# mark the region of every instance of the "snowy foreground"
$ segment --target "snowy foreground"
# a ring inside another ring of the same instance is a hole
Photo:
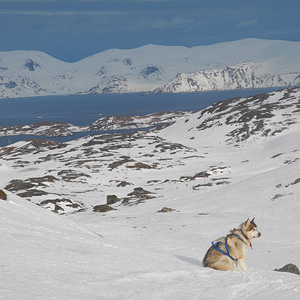
[[[290,262],[300,267],[300,204],[299,200],[300,182],[300,142],[299,107],[300,91],[296,89],[292,91],[281,91],[268,96],[245,100],[241,106],[243,111],[237,109],[243,99],[195,113],[160,131],[140,133],[136,138],[130,136],[130,148],[125,137],[110,142],[110,148],[96,136],[67,143],[64,147],[35,148],[30,142],[20,142],[1,150],[0,171],[1,188],[7,193],[8,199],[0,202],[1,249],[0,256],[0,298],[12,300],[123,299],[168,299],[172,300],[193,299],[298,299],[300,291],[300,275],[273,271]],[[249,217],[254,217],[262,236],[254,242],[246,257],[248,272],[222,272],[203,267],[201,262],[212,240],[224,235]],[[38,187],[49,194],[30,198],[31,203],[4,188],[13,179],[26,179],[48,175],[57,176],[66,168],[82,172],[90,176],[75,179],[50,182]],[[140,201],[131,199],[126,203],[118,202],[111,206],[116,209],[105,213],[93,212],[93,206],[106,203],[106,195],[116,194],[121,199],[136,187],[142,187],[153,194],[153,198]],[[57,214],[34,204],[60,195],[82,205],[83,211],[73,211]],[[165,206],[175,210],[165,213],[157,212]],[[142,168],[137,162],[155,166],[151,168]],[[244,135],[245,119],[250,136]],[[122,187],[118,186],[119,181],[131,183]],[[130,160],[119,161],[125,155],[130,156]]]

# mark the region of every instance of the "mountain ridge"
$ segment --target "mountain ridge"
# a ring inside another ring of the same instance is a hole
[[[267,69],[264,62],[259,63],[253,62],[249,62],[247,63],[242,63],[224,68],[225,69],[212,69],[188,74],[180,73],[167,84],[153,91],[153,93],[174,93],[197,92],[211,90],[221,90],[244,89],[251,89],[271,87],[275,87],[300,86],[300,72],[285,73],[272,75],[267,71],[262,70]]]
[[[38,51],[25,51],[19,50],[8,52],[0,52],[0,98],[8,98],[50,95],[85,94],[114,93],[149,92],[160,89],[174,80],[178,74],[190,74],[201,72],[207,77],[210,69],[212,74],[207,80],[213,82],[213,74],[229,68],[233,69],[240,64],[248,65],[248,69],[238,68],[247,72],[248,77],[254,74],[252,69],[258,69],[257,80],[262,80],[260,76],[281,76],[295,73],[294,79],[291,75],[284,81],[263,82],[260,87],[271,86],[297,85],[300,81],[295,78],[299,75],[300,65],[299,58],[300,42],[277,41],[254,39],[246,39],[237,41],[196,47],[146,45],[138,48],[125,50],[111,49],[93,55],[73,63],[61,61],[45,53]],[[247,84],[244,83],[237,87],[234,82],[225,86],[204,84],[201,90],[247,88]],[[194,90],[190,87],[182,91],[187,93]],[[224,76],[219,77],[224,80]]]

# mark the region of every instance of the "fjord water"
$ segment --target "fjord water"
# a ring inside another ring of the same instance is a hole
[[[266,88],[264,89],[256,89],[204,92],[192,93],[168,94],[117,94],[83,95],[51,96],[24,98],[4,99],[0,100],[0,127],[35,123],[41,121],[46,121],[67,122],[76,125],[82,126],[89,125],[104,116],[121,115],[144,115],[157,112],[174,111],[199,111],[218,101],[225,100],[236,97],[245,97],[275,91],[277,88]],[[85,136],[95,132],[78,132],[70,136],[47,138],[42,136],[24,135],[4,136],[0,136],[0,147],[6,146],[10,144],[21,140],[36,139],[49,139],[61,142],[65,142]],[[133,130],[120,130],[125,133]]]
[[[0,127],[6,126],[30,124],[43,120],[48,121],[67,122],[76,125],[88,125],[92,123],[103,116],[120,115],[144,115],[157,112],[172,111],[199,111],[218,101],[224,100],[236,97],[244,97],[273,91],[277,88],[268,88],[264,89],[253,89],[191,93],[169,94],[155,94],[151,95],[139,94],[117,94],[83,95],[49,96],[24,98],[4,99],[0,99]]]

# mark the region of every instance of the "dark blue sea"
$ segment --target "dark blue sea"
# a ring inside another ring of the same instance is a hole
[[[173,111],[199,111],[218,101],[225,100],[236,97],[244,97],[273,91],[277,88],[266,88],[268,89],[239,90],[204,92],[195,93],[163,94],[148,95],[142,94],[117,94],[83,95],[49,96],[26,98],[0,99],[0,127],[7,126],[28,124],[43,121],[58,121],[67,122],[76,125],[88,125],[102,117],[114,115],[144,115],[156,112]],[[33,138],[28,136],[0,137],[0,146],[4,146],[11,142],[24,139]],[[79,133],[73,136],[60,138],[53,138],[56,140],[67,141],[89,133]]]

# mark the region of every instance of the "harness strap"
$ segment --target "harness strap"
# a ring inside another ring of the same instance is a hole
[[[252,250],[252,245],[250,241],[249,241],[247,237],[243,232],[244,231],[240,230],[242,234],[249,243]],[[237,237],[245,243],[245,242],[239,235],[232,233],[229,235],[233,235]]]
[[[212,246],[217,250],[223,254],[227,256],[233,260],[236,261],[238,260],[234,258],[229,254],[229,249],[227,243],[227,238],[226,236],[225,243],[221,242],[222,241],[217,242],[216,246],[213,241],[212,244]],[[219,245],[220,244],[221,244],[225,245],[226,251],[228,252],[226,252],[222,250],[218,247]]]
[[[233,235],[237,237],[242,241],[245,243],[245,242],[239,235],[232,233],[229,235]],[[245,236],[243,233],[243,232],[241,233]],[[247,237],[246,239],[248,240]]]
[[[236,261],[238,260],[234,258],[229,254],[229,250],[227,242],[228,235],[225,240],[225,243],[224,243],[220,241],[215,244],[216,243],[212,242],[212,246],[221,253],[227,256],[233,260]],[[233,235],[237,237],[241,240],[246,244],[247,244],[239,235],[232,233],[229,235]],[[219,245],[222,244],[225,246],[227,252],[224,251],[219,248]],[[241,232],[246,239],[250,244],[250,245],[252,249],[252,244],[249,242],[247,238],[242,231]]]

